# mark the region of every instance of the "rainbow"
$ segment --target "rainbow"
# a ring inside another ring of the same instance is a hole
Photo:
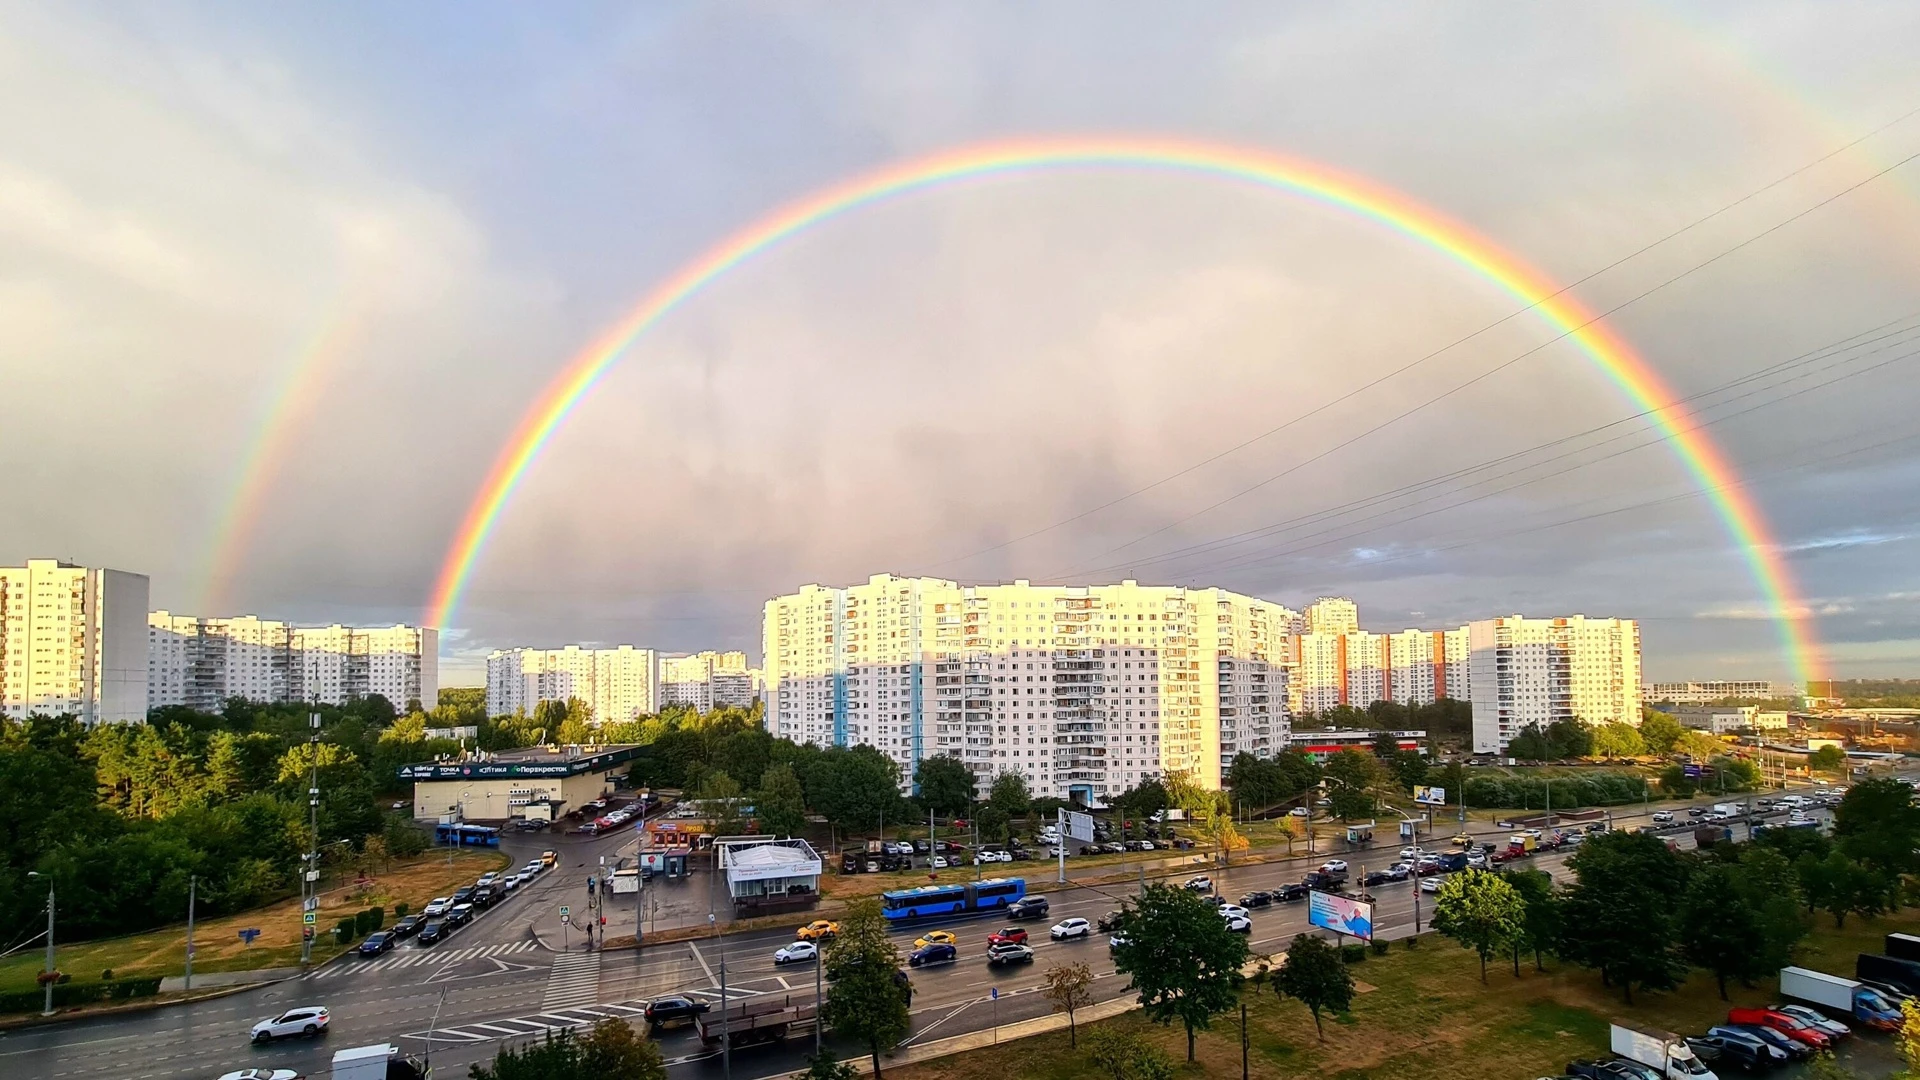
[[[500,452],[465,515],[444,560],[425,618],[427,626],[449,627],[480,552],[527,470],[574,409],[641,334],[742,263],[822,223],[893,198],[967,180],[1044,170],[1124,168],[1165,172],[1233,182],[1301,197],[1375,223],[1437,251],[1513,295],[1574,344],[1640,409],[1648,412],[1714,509],[1740,552],[1773,617],[1792,676],[1806,686],[1818,674],[1807,614],[1761,512],[1722,453],[1649,365],[1584,306],[1538,271],[1462,225],[1398,192],[1326,166],[1250,148],[1162,138],[1103,136],[1005,141],[971,145],[895,163],[800,198],[732,234],[653,289],[632,310],[569,363],[525,414]]]

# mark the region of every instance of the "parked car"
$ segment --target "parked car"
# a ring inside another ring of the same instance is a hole
[[[1092,927],[1088,920],[1076,917],[1066,919],[1050,927],[1050,937],[1056,941],[1074,938],[1085,938],[1091,935]]]
[[[1045,917],[1048,913],[1049,905],[1047,898],[1043,896],[1027,896],[1009,906],[1008,911],[1010,917],[1017,920]]]
[[[1565,1070],[1568,1075],[1586,1080],[1662,1080],[1659,1075],[1647,1067],[1621,1058],[1613,1058],[1601,1060],[1578,1060],[1569,1062]]]
[[[908,959],[910,966],[919,967],[931,964],[950,963],[957,960],[957,949],[953,944],[939,943],[931,943],[915,949],[910,953]]]
[[[435,920],[427,923],[419,932],[417,936],[417,943],[422,946],[431,946],[436,944],[449,934],[449,929],[444,920]]]
[[[398,940],[390,931],[378,931],[367,936],[357,948],[358,954],[364,957],[373,957],[378,956],[392,949]]]
[[[991,946],[988,950],[988,962],[990,966],[1008,966],[1033,963],[1035,950],[1025,944],[1015,943],[1004,943]]]
[[[951,866],[950,861],[943,855],[935,855],[930,857],[930,869],[945,869]]]
[[[1720,1036],[1687,1037],[1686,1042],[1700,1061],[1718,1073],[1735,1067],[1748,1073],[1771,1068],[1777,1063],[1772,1048],[1757,1040],[1743,1041]]]
[[[817,945],[810,941],[795,941],[777,950],[773,958],[776,965],[805,962],[817,960],[819,952]]]
[[[1743,1032],[1767,1042],[1785,1053],[1790,1060],[1797,1061],[1809,1058],[1816,1052],[1812,1047],[1781,1032],[1765,1026],[1750,1024],[1731,1024],[1726,1026],[1735,1031]],[[1709,1034],[1721,1034],[1721,1029],[1717,1027],[1709,1030]]]
[[[217,1080],[301,1080],[300,1075],[292,1069],[275,1069],[251,1068],[224,1073]]]
[[[1753,1051],[1756,1059],[1765,1062],[1770,1066],[1783,1064],[1790,1060],[1789,1053],[1771,1042],[1747,1031],[1729,1026],[1717,1026],[1709,1029],[1706,1037],[1718,1039],[1730,1044],[1743,1044]]]
[[[1028,940],[1028,933],[1026,929],[1021,927],[1007,927],[988,936],[987,940],[990,947],[995,945],[1010,944],[1026,944]]]
[[[913,942],[915,949],[923,948],[931,944],[938,944],[957,945],[957,938],[954,933],[944,930],[930,930]]]
[[[1837,1040],[1852,1035],[1852,1029],[1846,1024],[1831,1018],[1807,1006],[1794,1004],[1776,1004],[1772,1008],[1787,1015],[1799,1018],[1830,1037]]]
[[[837,923],[829,920],[820,919],[800,927],[797,931],[798,940],[813,941],[831,939],[837,935],[839,928]]]
[[[1774,1008],[1737,1008],[1729,1011],[1728,1018],[1729,1023],[1742,1026],[1755,1025],[1778,1031],[1819,1051],[1830,1050],[1834,1039],[1815,1025],[1805,1020]]]
[[[252,1041],[259,1043],[290,1036],[318,1037],[327,1034],[329,1022],[329,1012],[324,1006],[306,1006],[288,1009],[277,1016],[262,1020],[253,1025],[250,1033]]]
[[[678,996],[655,998],[647,1006],[643,1014],[651,1029],[657,1029],[680,1021],[694,1022],[700,1014],[710,1011],[711,1003]]]

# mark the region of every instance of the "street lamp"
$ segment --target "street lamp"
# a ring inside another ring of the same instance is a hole
[[[45,965],[43,977],[44,987],[44,998],[43,1015],[51,1016],[54,1011],[53,999],[55,980],[55,940],[54,935],[55,913],[55,891],[50,877],[48,883]],[[44,876],[36,871],[28,871],[28,878]]]

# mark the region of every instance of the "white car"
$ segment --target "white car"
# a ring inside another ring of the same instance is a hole
[[[1309,811],[1305,806],[1291,808],[1288,812],[1289,816],[1303,818],[1309,816]]]
[[[491,871],[482,875],[476,882],[476,886],[484,886],[492,884],[497,881],[500,875],[497,871]]]
[[[951,864],[945,856],[941,855],[934,855],[931,859],[931,869],[944,869],[949,868]]]
[[[1437,893],[1441,886],[1443,879],[1438,877],[1423,877],[1420,882],[1420,890],[1425,893]]]
[[[778,950],[774,955],[775,965],[813,961],[818,959],[818,947],[813,941],[795,941]]]
[[[218,1080],[299,1080],[299,1074],[292,1069],[244,1069],[223,1074]]]
[[[1128,944],[1128,940],[1124,935],[1118,934],[1111,934],[1109,940],[1109,947],[1111,951]]]
[[[443,916],[449,911],[452,905],[452,900],[448,897],[441,897],[432,899],[424,910],[423,915],[429,918]]]
[[[512,893],[525,879],[517,872],[498,879],[496,883],[507,892]]]
[[[1242,916],[1234,916],[1226,919],[1226,925],[1230,932],[1239,933],[1251,933],[1253,924],[1249,918]]]
[[[1220,907],[1219,912],[1222,916],[1229,919],[1238,918],[1250,918],[1250,912],[1245,908],[1238,905],[1228,904]]]
[[[311,1037],[324,1035],[328,1029],[329,1015],[326,1007],[311,1006],[292,1008],[275,1017],[258,1022],[251,1028],[251,1037],[254,1042],[265,1042],[273,1039],[297,1035]]]
[[[1210,876],[1201,875],[1190,879],[1183,884],[1185,889],[1197,892],[1209,892],[1214,888]]]
[[[1401,849],[1399,855],[1401,860],[1410,862],[1428,854],[1423,848],[1416,846],[1408,846]]]
[[[1348,869],[1348,865],[1345,860],[1335,859],[1324,862],[1320,867],[1320,871],[1324,873],[1345,873]]]
[[[1067,919],[1050,927],[1050,937],[1054,940],[1063,940],[1071,938],[1082,938],[1089,937],[1092,931],[1091,923],[1086,919],[1077,917]]]
[[[539,875],[545,868],[545,864],[538,860],[534,860],[522,868],[521,873],[530,879]]]

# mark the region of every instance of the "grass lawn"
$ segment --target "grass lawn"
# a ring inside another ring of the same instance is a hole
[[[313,958],[319,962],[344,950],[332,944],[330,930],[340,919],[374,906],[386,908],[390,924],[394,905],[406,902],[415,913],[435,896],[444,895],[488,871],[504,868],[510,860],[499,852],[459,851],[450,864],[445,852],[431,853],[409,861],[398,861],[363,887],[350,882],[322,893]],[[250,912],[197,921],[195,973],[297,966],[300,953],[300,902],[297,896]],[[69,945],[59,944],[56,924],[56,965],[76,981],[96,980],[109,968],[119,977],[182,974],[184,967],[185,923],[130,936]],[[29,949],[0,960],[0,992],[34,989],[36,974],[43,969],[44,951]],[[250,947],[240,942],[238,930],[257,927],[261,932]]]
[[[1610,1021],[1623,1019],[1685,1033],[1697,1033],[1726,1015],[1712,979],[1698,972],[1675,993],[1637,995],[1631,1008],[1591,973],[1550,963],[1548,972],[1535,972],[1529,960],[1516,980],[1510,967],[1489,969],[1489,984],[1482,986],[1475,955],[1431,934],[1411,951],[1397,944],[1387,957],[1371,956],[1352,970],[1362,989],[1349,1016],[1327,1018],[1325,1043],[1318,1041],[1307,1009],[1262,987],[1248,996],[1251,1036],[1250,1075],[1271,1078],[1324,1076],[1347,1080],[1504,1080],[1556,1075],[1569,1059],[1606,1053]],[[912,1080],[1094,1080],[1102,1076],[1060,1032],[916,1065],[887,1068],[886,1074]],[[1196,1065],[1186,1065],[1183,1031],[1150,1024],[1137,1012],[1102,1023],[1142,1032],[1157,1042],[1187,1077],[1237,1077],[1240,1065],[1237,1014],[1221,1018],[1198,1039]],[[1850,975],[1854,953],[1877,950],[1884,932],[1920,929],[1920,910],[1870,921],[1853,920],[1840,932],[1824,917],[1796,962],[1819,969]],[[1771,979],[1752,989],[1729,987],[1734,1004],[1764,1005],[1775,997]],[[1884,1057],[1883,1036],[1867,1035],[1853,1041]]]

